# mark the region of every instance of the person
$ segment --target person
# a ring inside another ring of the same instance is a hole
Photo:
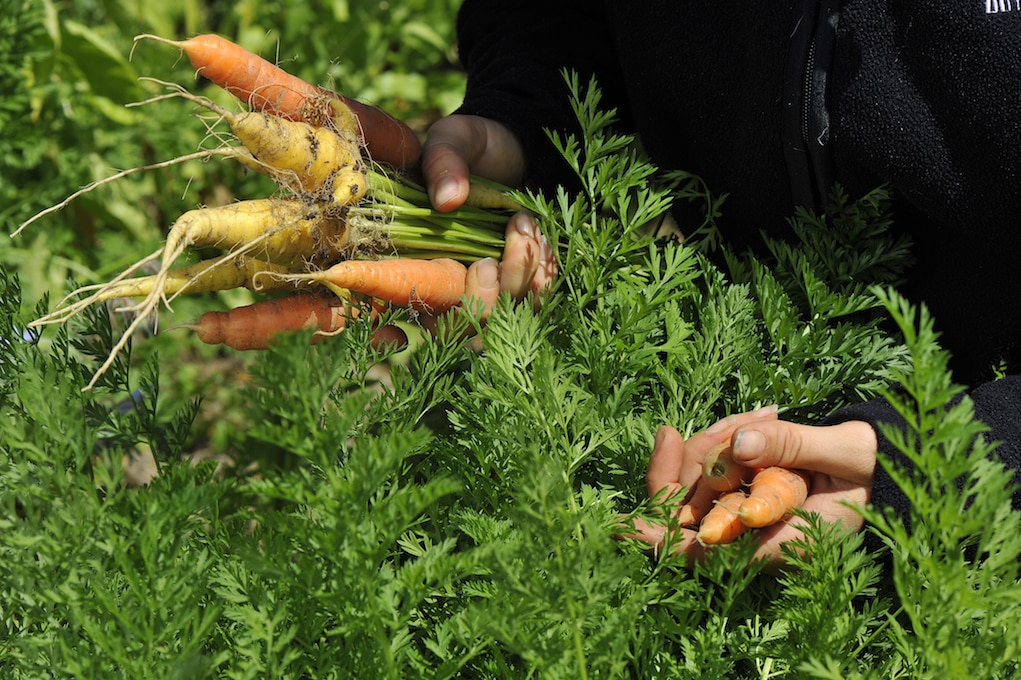
[[[469,172],[507,184],[548,188],[573,181],[543,130],[577,131],[563,75],[565,69],[598,83],[607,108],[615,108],[620,128],[635,133],[659,167],[696,172],[716,194],[727,193],[719,228],[733,249],[756,248],[760,231],[782,238],[796,205],[821,210],[834,183],[856,196],[885,184],[892,193],[894,228],[911,236],[916,260],[901,291],[931,310],[957,382],[970,386],[977,416],[990,427],[990,438],[1003,442],[996,453],[1015,474],[1021,465],[1021,378],[996,378],[993,369],[1016,360],[1021,346],[1021,287],[1014,282],[1021,190],[1021,9],[1010,3],[937,0],[921,5],[900,0],[796,0],[786,3],[601,2],[597,0],[464,0],[458,14],[458,44],[468,83],[460,109],[430,127],[420,165],[434,207],[451,211],[466,200]],[[714,444],[731,439],[736,459],[752,467],[777,464],[811,471],[812,493],[803,507],[858,530],[862,517],[844,503],[876,503],[905,513],[909,504],[876,460],[877,450],[902,463],[902,457],[880,433],[878,423],[903,424],[882,399],[844,408],[813,426],[778,419],[775,407],[732,416],[686,440],[670,425],[659,430],[646,473],[649,493],[690,486],[695,494],[701,460]],[[518,296],[545,286],[556,269],[527,215],[513,218],[521,238],[509,243],[502,261],[478,263],[469,289],[491,302],[502,288]],[[798,531],[792,522],[761,532],[759,556],[777,559],[780,544]],[[697,558],[701,550],[690,531],[680,538],[677,548]],[[653,546],[663,543],[663,530],[646,525],[639,536]]]

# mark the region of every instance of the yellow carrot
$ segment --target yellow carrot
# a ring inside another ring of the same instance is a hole
[[[363,198],[367,190],[367,181],[359,146],[354,139],[346,138],[329,127],[316,127],[311,124],[256,111],[235,112],[227,110],[206,98],[195,95],[176,85],[168,84],[173,90],[172,96],[179,96],[214,112],[226,121],[237,138],[251,154],[251,159],[240,153],[236,159],[249,168],[268,175],[293,192],[318,201],[328,201],[341,205],[354,204]]]
[[[337,258],[346,242],[347,230],[345,222],[338,213],[292,198],[265,198],[233,203],[222,206],[201,208],[186,212],[175,222],[166,239],[163,256],[164,269],[169,270],[172,263],[188,247],[214,247],[229,251],[241,251],[248,256],[287,266],[299,265],[306,262],[324,262]]]
[[[252,279],[259,273],[289,274],[293,272],[286,267],[242,255],[213,258],[169,270],[161,283],[163,295],[174,296],[184,292],[193,294],[220,291],[244,287],[254,291],[265,292],[295,288],[297,283],[270,277],[263,277],[257,286]],[[156,274],[118,281],[103,287],[93,301],[102,301],[122,297],[147,297],[159,283],[159,278]]]

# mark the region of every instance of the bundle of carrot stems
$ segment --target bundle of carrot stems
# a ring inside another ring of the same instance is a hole
[[[177,85],[148,78],[167,87],[167,92],[136,105],[177,97],[193,102],[228,124],[235,144],[200,151],[183,157],[121,172],[84,188],[22,224],[14,233],[91,189],[131,173],[205,157],[226,157],[275,180],[281,195],[186,211],[171,227],[163,246],[106,283],[82,287],[66,296],[53,311],[33,322],[33,327],[65,322],[91,305],[126,298],[139,300],[118,308],[134,318],[85,389],[92,388],[140,325],[179,295],[241,288],[272,295],[233,310],[207,312],[192,326],[202,341],[244,349],[264,349],[277,333],[315,328],[314,342],[341,331],[349,320],[368,309],[374,316],[391,304],[425,313],[441,313],[459,304],[465,292],[466,264],[484,257],[499,257],[509,212],[518,208],[502,187],[474,178],[469,202],[457,210],[442,213],[432,209],[426,192],[402,171],[419,157],[419,142],[411,128],[384,112],[298,78],[228,40],[209,34],[177,42],[147,34],[134,40],[152,39],[184,50],[198,73],[233,95],[244,105],[242,112],[230,111]],[[183,266],[176,263],[188,248],[222,250],[218,257]],[[383,328],[373,339],[397,339],[398,331],[388,336]],[[156,273],[137,276],[148,268]]]

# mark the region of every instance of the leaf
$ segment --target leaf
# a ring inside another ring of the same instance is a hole
[[[72,20],[65,20],[62,24],[62,36],[61,47],[63,52],[80,71],[92,91],[98,95],[120,104],[124,104],[136,99],[141,92],[135,71],[124,55],[89,27]]]

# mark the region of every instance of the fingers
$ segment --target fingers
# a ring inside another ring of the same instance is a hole
[[[439,211],[449,211],[460,207],[468,197],[471,174],[476,174],[513,187],[520,183],[524,174],[524,154],[519,141],[510,130],[498,122],[476,116],[452,115],[441,119],[430,128],[422,153],[422,171],[432,205]]]
[[[831,426],[810,426],[775,420],[754,423],[739,427],[733,437],[733,456],[736,461],[749,467],[765,467],[775,465],[819,473],[871,488],[876,462],[877,439],[873,428],[867,422],[851,421]]]
[[[678,529],[672,534],[668,534],[668,528],[665,522],[651,522],[639,517],[629,517],[622,520],[618,531],[613,535],[618,539],[627,539],[639,541],[647,545],[657,557],[666,546],[671,554],[687,554],[690,560],[696,560],[704,557],[704,549],[695,539],[696,531],[682,528]]]
[[[801,508],[807,513],[817,514],[823,523],[838,524],[850,532],[858,532],[864,524],[864,517],[854,508],[863,508],[867,500],[867,490],[860,486],[841,485],[837,487],[830,486],[828,477],[817,477],[816,487]],[[793,516],[768,528],[757,530],[756,539],[759,544],[755,556],[777,566],[785,561],[782,545],[793,540],[804,539],[802,530],[808,521],[798,516]],[[826,485],[826,489],[820,489],[820,481]]]
[[[532,282],[539,268],[542,248],[542,240],[532,216],[524,212],[519,212],[512,216],[508,223],[505,233],[505,245],[503,259],[500,265],[500,289],[510,294],[513,299],[521,301],[531,290]]]
[[[397,326],[391,325],[382,325],[373,331],[370,341],[374,349],[378,351],[388,351],[392,349],[405,347],[408,342],[408,337],[404,330]]]
[[[498,300],[501,288],[500,275],[500,265],[494,258],[486,258],[472,264],[468,270],[466,282],[466,295],[478,308],[483,319],[488,317],[490,311]]]
[[[874,432],[869,424],[855,421],[827,427],[810,427],[777,420],[777,407],[769,406],[756,411],[728,416],[685,441],[674,427],[664,426],[659,429],[647,470],[647,485],[650,496],[665,492],[668,497],[688,488],[685,506],[711,504],[718,494],[699,482],[704,456],[715,445],[729,440],[733,442],[735,460],[749,467],[780,466],[814,471],[811,494],[802,506],[805,511],[818,514],[827,523],[839,522],[850,531],[859,530],[863,524],[862,516],[853,509],[867,503],[874,473],[876,441]],[[678,535],[667,537],[665,527],[645,521],[632,536],[658,550],[669,539],[671,552],[684,553],[690,561],[704,558],[706,549],[693,540],[694,532],[683,528]],[[800,536],[804,520],[794,517],[757,531],[758,550],[756,555],[775,564],[783,560],[780,545]]]
[[[729,416],[693,436],[686,443],[674,428],[667,426],[660,427],[646,473],[647,486],[650,498],[667,486],[674,491],[684,487],[693,488],[702,474],[702,460],[712,447],[729,439],[736,428],[745,424],[767,420],[776,420],[778,407],[771,405],[754,411]]]
[[[657,433],[652,453],[647,467],[646,478],[647,487],[650,498],[655,496],[665,490],[665,499],[681,492],[688,485],[680,482],[684,465],[685,442],[679,432],[673,427],[665,425],[660,427]]]
[[[498,263],[491,258],[480,260],[469,267],[466,283],[466,295],[480,304],[481,318],[486,319],[502,292],[507,292],[514,300],[521,300],[533,295],[533,304],[538,307],[540,293],[549,286],[556,274],[557,268],[555,253],[546,239],[539,231],[532,215],[526,212],[520,212],[511,217],[506,228],[503,259]]]

